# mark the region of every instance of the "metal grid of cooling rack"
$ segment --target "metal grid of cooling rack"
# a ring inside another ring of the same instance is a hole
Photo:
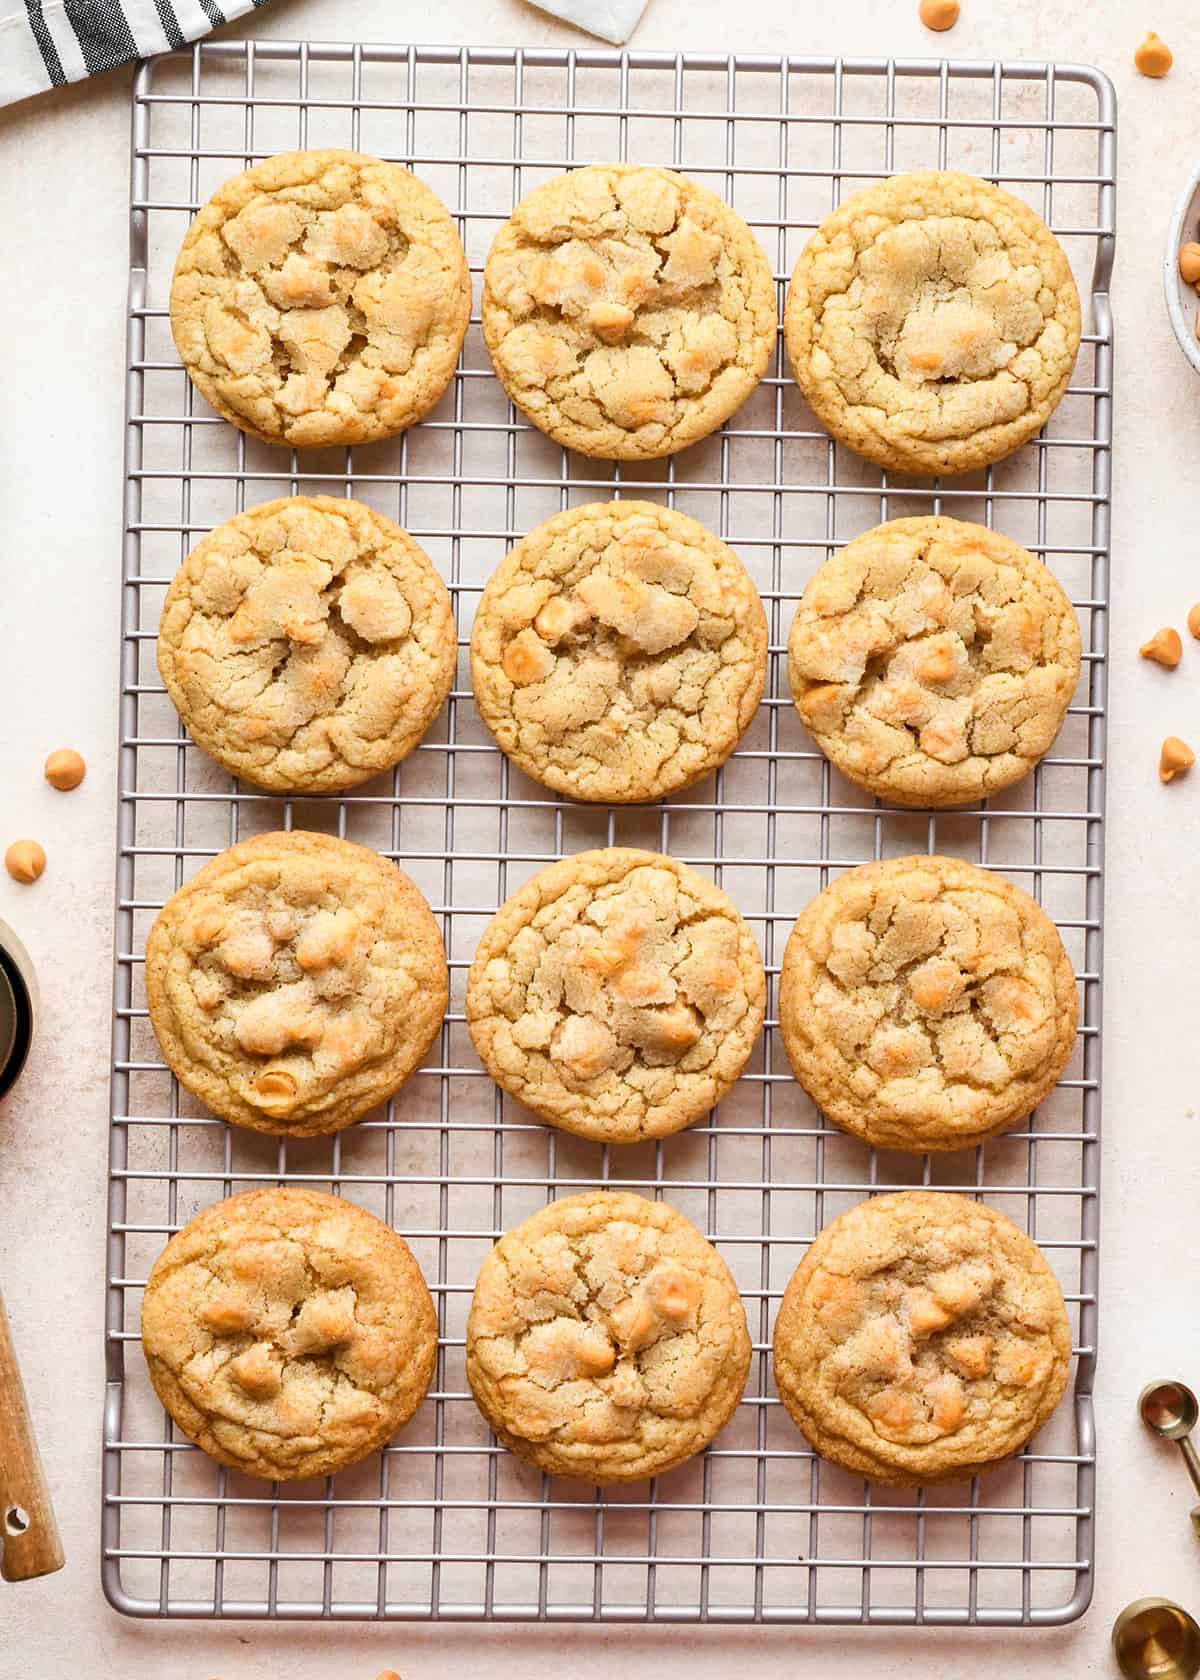
[[[131,1615],[183,1616],[1044,1624],[1079,1616],[1091,1596],[1104,726],[1115,106],[1108,81],[1088,67],[249,43],[225,40],[143,65],[134,85],[126,503],[102,1572],[111,1603]],[[666,462],[623,468],[570,456],[521,422],[492,376],[475,317],[452,389],[426,422],[389,444],[288,456],[236,433],[196,399],[177,361],[164,312],[172,262],[189,217],[220,180],[261,156],[295,145],[347,145],[410,164],[455,209],[476,280],[490,239],[520,193],[569,163],[630,157],[682,167],[734,203],[766,244],[781,290],[809,230],[848,189],[905,167],[962,166],[1026,196],[1063,239],[1085,298],[1085,337],[1071,389],[1042,438],[990,471],[939,485],[891,479],[846,453],[813,424],[779,353],[763,385],[719,435]],[[550,797],[500,758],[474,712],[463,661],[454,695],[423,745],[392,775],[342,800],[278,800],[233,783],[189,744],[156,678],[153,640],[164,585],[200,534],[245,505],[287,492],[351,493],[392,514],[424,544],[452,588],[463,647],[481,586],[512,540],[561,506],[614,493],[662,497],[713,526],[738,549],[759,585],[771,623],[771,683],[755,724],[724,770],[662,806],[596,810]],[[205,859],[240,836],[279,825],[336,829],[400,861],[440,916],[453,974],[450,1012],[428,1063],[386,1110],[335,1138],[277,1143],[207,1117],[166,1074],[146,1018],[140,961],[149,922],[165,898]],[[875,1153],[824,1125],[791,1078],[775,1030],[774,985],[791,918],[834,873],[863,859],[928,848],[1002,869],[1039,896],[1061,925],[1084,994],[1078,1047],[1060,1087],[1022,1129],[968,1153],[927,1159]],[[1075,1332],[1073,1399],[1011,1465],[984,1480],[918,1492],[877,1489],[814,1457],[779,1405],[769,1373],[772,1310],[813,1232],[864,1194],[915,1183],[964,1189],[1007,1211],[1039,1238],[1062,1280]],[[604,842],[660,847],[715,875],[761,935],[773,1004],[756,1059],[710,1121],[656,1144],[608,1149],[533,1124],[484,1077],[463,1026],[463,978],[481,928],[500,901],[547,859]],[[441,1345],[429,1400],[389,1450],[327,1483],[269,1486],[222,1470],[170,1430],[136,1349],[141,1285],[165,1238],[201,1206],[247,1185],[288,1179],[330,1187],[373,1209],[407,1235],[440,1308]],[[1062,737],[1034,777],[979,809],[927,815],[869,804],[814,752],[789,703],[782,655],[792,606],[816,562],[877,520],[928,509],[999,525],[1045,558],[1068,586],[1083,625],[1084,674]],[[477,1265],[495,1237],[552,1196],[599,1182],[670,1197],[716,1241],[734,1271],[749,1311],[756,1356],[743,1404],[712,1451],[654,1483],[600,1492],[549,1479],[496,1448],[471,1403],[462,1366],[465,1315]]]

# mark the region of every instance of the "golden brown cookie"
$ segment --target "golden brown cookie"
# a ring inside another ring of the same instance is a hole
[[[1024,1446],[1053,1413],[1065,1390],[1073,1344],[1061,1287],[1038,1246],[1004,1214],[950,1192],[908,1191],[863,1201],[820,1231],[786,1288],[774,1330],[774,1372],[781,1399],[797,1425],[820,1454],[874,1481],[903,1486],[963,1479],[990,1468]]]
[[[449,593],[422,549],[394,522],[355,500],[321,496],[282,498],[245,510],[205,537],[176,574],[164,602],[158,637],[158,666],[168,693],[196,742],[232,773],[276,792],[332,792],[360,783],[397,763],[416,745],[441,709],[454,679],[458,641]]]
[[[1079,1013],[1075,976],[1056,926],[1033,899],[999,875],[954,858],[919,855],[865,864],[837,878],[801,912],[788,942],[781,971],[779,1010],[783,1042],[798,1080],[827,1118],[875,1146],[912,1151],[946,1151],[974,1145],[1023,1119],[1052,1089],[1071,1056]]]
[[[417,1067],[441,1024],[448,997],[448,972],[441,936],[427,902],[402,871],[370,849],[324,834],[295,831],[262,835],[235,845],[208,863],[167,902],[151,929],[146,948],[145,979],[149,1015],[165,1059],[181,1082],[221,1117],[254,1130],[303,1136],[341,1130],[393,1094]]]
[[[470,314],[471,282],[465,254],[447,207],[418,178],[399,165],[340,149],[280,153],[224,183],[195,218],[180,250],[170,296],[171,325],[181,360],[200,392],[228,421],[266,441],[303,448],[388,438],[421,418],[439,399],[452,377]]]
[[[1069,598],[1048,568],[1021,546],[994,531],[944,517],[924,516],[890,521],[861,535],[820,566],[805,590],[794,618],[788,646],[789,677],[798,713],[825,755],[848,777],[874,794],[898,804],[943,807],[991,796],[1031,772],[1059,734],[1080,670],[1080,632]]]
[[[756,941],[731,900],[713,884],[671,857],[633,849],[609,848],[576,854],[542,870],[502,906],[483,934],[468,976],[465,1013],[475,1048],[494,1079],[548,1123],[602,1142],[631,1142],[674,1133],[706,1114],[737,1080],[755,1044],[764,1016],[765,976]]]
[[[478,710],[505,753],[533,778],[574,798],[615,803],[658,798],[690,785],[726,761],[755,714],[765,683],[768,647],[767,621],[755,586],[734,552],[695,520],[655,503],[616,501],[574,507],[544,522],[517,544],[488,581],[475,618],[471,642],[472,678]]]
[[[887,468],[915,474],[955,474],[982,467],[1011,453],[1041,428],[1067,389],[1080,341],[1080,302],[1066,255],[1055,237],[1026,203],[976,177],[952,171],[923,171],[892,177],[855,193],[824,221],[803,251],[793,274],[785,312],[785,340],[796,379],[821,424],[852,449]]]
[[[421,1271],[403,1238],[373,1215],[335,1196],[304,1188],[278,1188],[246,1191],[202,1211],[171,1239],[152,1267],[142,1306],[142,1343],[155,1390],[180,1429],[220,1463],[251,1475],[280,1480],[331,1474],[385,1444],[412,1416],[426,1393],[434,1369],[438,1319]]]
[[[479,1270],[466,1332],[467,1374],[478,1406],[503,1445],[547,1472],[603,1484],[637,1480],[663,1473],[706,1448],[732,1415],[745,1385],[752,1352],[746,1317],[736,1285],[721,1257],[690,1221],[669,1205],[629,1193],[591,1191],[552,1203],[500,1239]]]
[[[730,206],[698,183],[667,169],[626,163],[588,166],[554,177],[528,193],[496,236],[485,265],[481,323],[497,374],[513,402],[540,428],[566,447],[606,459],[641,459],[672,454],[714,431],[745,401],[766,370],[777,332],[776,295],[770,264],[750,228]]]

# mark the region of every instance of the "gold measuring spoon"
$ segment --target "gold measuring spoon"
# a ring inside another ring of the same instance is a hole
[[[1141,1418],[1152,1433],[1178,1444],[1194,1488],[1200,1494],[1200,1459],[1190,1437],[1200,1415],[1200,1405],[1191,1389],[1179,1380],[1158,1380],[1145,1388],[1139,1398],[1138,1407]],[[1200,1504],[1191,1510],[1191,1520],[1196,1532],[1200,1535]]]
[[[1191,1615],[1169,1600],[1151,1597],[1138,1600],[1127,1606],[1116,1619],[1112,1638],[1113,1650],[1122,1675],[1128,1680],[1193,1680],[1200,1672],[1200,1626]]]

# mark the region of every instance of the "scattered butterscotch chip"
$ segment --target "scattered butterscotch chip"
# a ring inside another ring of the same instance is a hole
[[[1169,783],[1178,775],[1186,773],[1195,764],[1195,753],[1182,739],[1169,735],[1163,742],[1160,755],[1159,773],[1160,779],[1164,784]]]
[[[1149,31],[1134,53],[1134,65],[1140,73],[1151,78],[1159,78],[1165,76],[1173,65],[1173,56],[1169,48],[1154,31]]]
[[[86,776],[86,765],[82,756],[72,749],[65,748],[52,751],[45,761],[44,774],[47,781],[61,791],[68,791],[77,787]]]
[[[928,29],[939,32],[948,30],[954,26],[959,19],[960,11],[959,0],[920,0],[919,11],[920,20]]]
[[[1187,615],[1187,627],[1191,635],[1196,639],[1200,639],[1200,601],[1191,607]]]
[[[1178,665],[1182,657],[1182,642],[1178,632],[1172,627],[1167,627],[1160,630],[1139,648],[1139,652],[1142,657],[1171,669]]]
[[[377,1680],[401,1680],[401,1676],[395,1671],[391,1670],[387,1670],[382,1672],[377,1676]]]
[[[1186,283],[1194,285],[1200,282],[1200,243],[1188,242],[1180,247],[1178,259],[1179,272]]]
[[[23,884],[32,884],[42,875],[46,864],[46,855],[42,846],[34,840],[19,840],[9,846],[5,855],[5,867],[12,878]]]
[[[253,1095],[249,1095],[247,1099],[264,1107],[287,1109],[293,1106],[299,1091],[298,1081],[287,1070],[269,1070],[259,1074],[253,1085]]]

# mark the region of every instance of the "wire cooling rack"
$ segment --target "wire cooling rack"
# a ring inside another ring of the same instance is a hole
[[[103,1522],[103,1584],[117,1609],[142,1616],[1044,1624],[1077,1617],[1089,1602],[1092,1562],[1105,645],[1112,360],[1107,288],[1113,250],[1115,109],[1111,85],[1093,69],[1067,66],[380,47],[217,41],[143,65],[134,86],[120,783]],[[196,398],[176,358],[165,313],[172,262],[191,215],[222,179],[274,150],[332,143],[408,163],[455,209],[476,280],[492,236],[521,193],[570,163],[631,157],[682,167],[734,203],[762,238],[782,289],[808,232],[848,190],[903,168],[952,165],[990,177],[1030,201],[1063,239],[1085,298],[1085,336],[1071,388],[1042,438],[988,472],[933,485],[880,475],[817,429],[778,353],[763,384],[721,433],[666,462],[620,467],[568,455],[521,421],[492,375],[475,318],[452,389],[427,421],[384,445],[290,456],[238,434]],[[477,718],[465,672],[425,743],[394,773],[341,800],[279,800],[232,782],[189,743],[156,677],[153,642],[164,586],[201,534],[246,505],[287,493],[351,493],[399,519],[424,544],[452,589],[463,649],[481,586],[513,540],[562,506],[615,493],[663,497],[727,537],[755,576],[770,617],[772,678],[755,723],[725,769],[663,805],[597,810],[550,797],[503,760]],[[453,979],[450,1012],[428,1063],[388,1108],[335,1138],[279,1143],[211,1119],[167,1075],[146,1017],[141,964],[147,928],[162,901],[207,858],[239,837],[281,825],[336,830],[396,858],[430,898],[444,930]],[[997,866],[1040,898],[1061,926],[1083,989],[1078,1047],[1059,1088],[1022,1129],[974,1150],[932,1159],[877,1153],[823,1123],[792,1079],[775,1028],[775,981],[792,918],[834,874],[864,859],[929,849]],[[1061,1277],[1074,1328],[1073,1397],[1020,1458],[981,1481],[917,1492],[875,1488],[814,1456],[776,1399],[768,1356],[773,1309],[815,1230],[866,1194],[916,1184],[961,1188],[1008,1212],[1038,1238]],[[723,883],[759,934],[772,987],[768,1025],[749,1069],[709,1122],[657,1143],[608,1149],[534,1124],[483,1075],[463,1024],[464,974],[483,926],[500,901],[550,858],[606,842],[671,850]],[[382,1215],[411,1242],[440,1307],[441,1342],[431,1396],[392,1447],[331,1481],[273,1486],[224,1471],[172,1431],[151,1390],[137,1344],[142,1283],[166,1237],[202,1206],[249,1185],[282,1180],[328,1186]],[[880,808],[834,774],[800,728],[787,692],[783,650],[794,601],[819,560],[884,517],[931,510],[997,525],[1044,557],[1072,593],[1083,629],[1084,676],[1059,743],[1034,776],[979,809],[933,815]],[[496,1236],[552,1197],[600,1182],[669,1197],[719,1244],[745,1296],[756,1351],[744,1401],[712,1451],[658,1481],[602,1492],[547,1478],[495,1446],[464,1382],[463,1329],[476,1269]]]

